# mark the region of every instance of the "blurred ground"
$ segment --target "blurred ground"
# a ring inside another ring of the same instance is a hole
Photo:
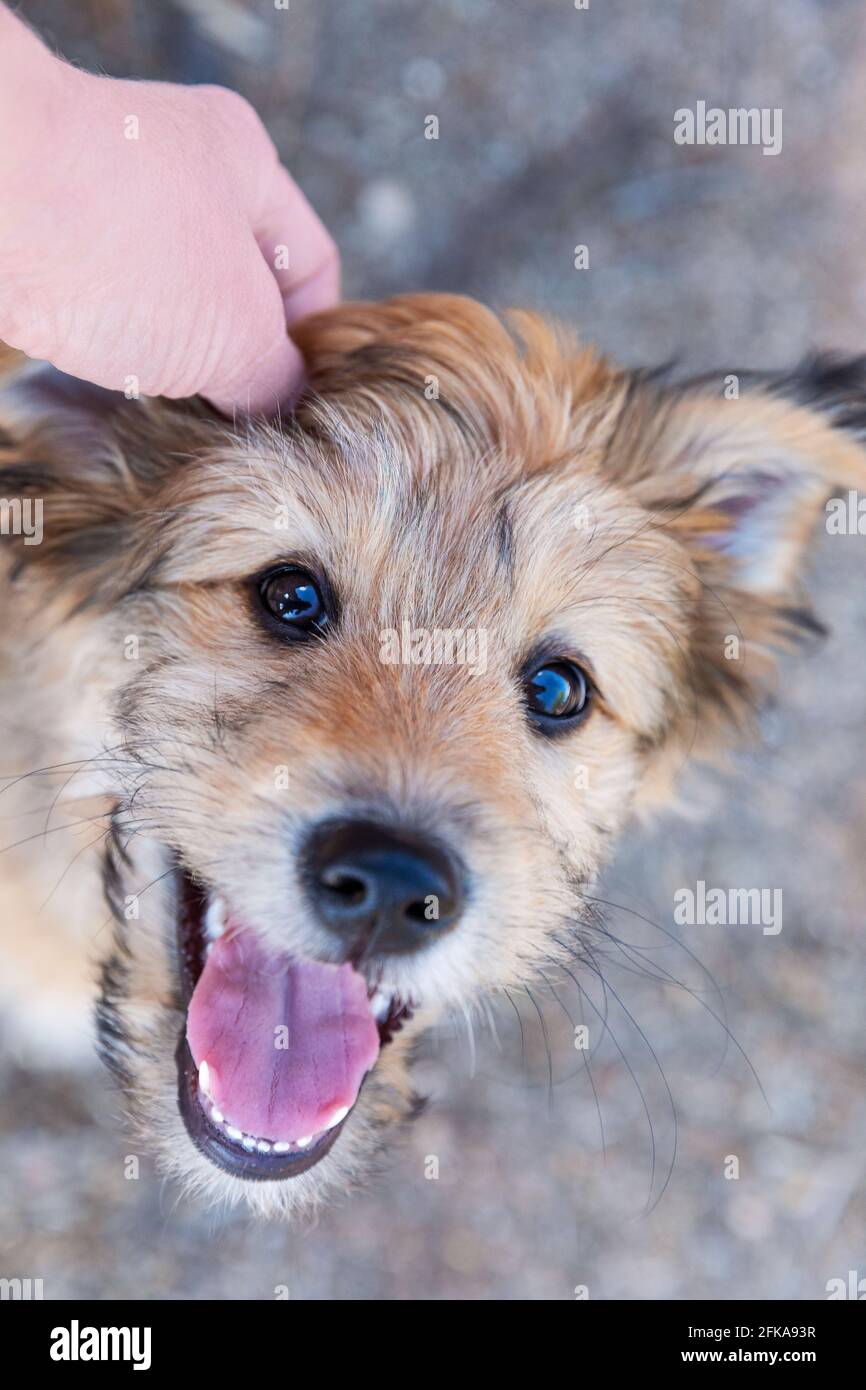
[[[866,812],[866,598],[862,538],[821,538],[812,593],[836,635],[786,672],[778,708],[766,721],[767,748],[741,759],[732,780],[701,782],[699,819],[634,835],[604,884],[611,931],[646,948],[644,960],[684,981],[694,993],[639,978],[633,955],[605,966],[610,984],[654,1048],[677,1109],[677,1155],[666,1190],[675,1132],[667,1092],[649,1050],[611,994],[609,1019],[626,1059],[607,1038],[592,1059],[592,1084],[569,1040],[575,999],[539,992],[554,1059],[551,1089],[532,1001],[523,999],[525,1068],[514,1013],[499,1015],[499,1046],[478,1035],[474,1077],[466,1032],[433,1048],[422,1070],[436,1101],[375,1186],[304,1232],[251,1226],[245,1218],[198,1212],[160,1182],[145,1156],[138,1182],[125,1181],[117,1102],[102,1074],[80,1087],[7,1071],[0,1107],[0,1270],[44,1279],[46,1297],[267,1298],[282,1284],[297,1298],[426,1299],[569,1299],[580,1284],[595,1298],[823,1298],[827,1279],[866,1269],[866,971],[863,924]],[[343,250],[347,293],[371,296],[426,286],[552,309],[629,363],[679,356],[690,366],[782,365],[812,346],[866,347],[866,258],[863,254],[866,15],[858,0],[633,4],[595,0],[581,13],[567,0],[291,1],[288,13],[261,3],[45,0],[20,7],[71,58],[114,74],[229,83],[250,97]],[[776,938],[752,928],[673,928],[672,892],[701,877],[709,884],[782,887],[785,928]],[[753,148],[675,147],[672,111],[696,102],[784,108],[784,150],[774,159]],[[758,1073],[769,1108],[737,1044],[724,1045],[723,1008],[734,1036]],[[576,243],[590,246],[590,269],[571,268]],[[422,137],[427,114],[440,117],[439,142]],[[739,1157],[740,1180],[724,1180],[726,1155]],[[425,1179],[425,1156],[439,1157],[439,1181]],[[687,952],[695,952],[713,976],[717,994]]]

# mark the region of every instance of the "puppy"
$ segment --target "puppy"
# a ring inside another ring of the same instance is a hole
[[[275,424],[226,424],[196,402],[126,401],[29,367],[7,384],[2,407],[2,724],[5,816],[15,813],[0,900],[8,1038],[53,1058],[70,1051],[98,957],[100,1051],[124,1088],[132,1124],[169,1170],[214,1201],[245,1202],[263,1215],[301,1214],[358,1181],[417,1108],[408,1066],[414,1041],[441,1017],[524,982],[579,943],[589,890],[629,815],[664,800],[688,756],[711,757],[751,716],[773,682],[774,652],[812,626],[796,572],[831,487],[863,484],[864,364],[819,360],[787,378],[745,374],[672,384],[663,376],[623,371],[527,313],[501,320],[464,298],[424,295],[344,306],[306,322],[297,336],[309,365],[309,386],[294,415]],[[23,534],[24,502],[43,507],[41,544]],[[98,864],[109,908],[97,900]]]

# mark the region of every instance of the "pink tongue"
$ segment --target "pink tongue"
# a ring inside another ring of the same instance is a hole
[[[379,1051],[379,1038],[362,977],[348,964],[339,966],[270,955],[250,930],[243,930],[219,938],[212,946],[189,1006],[186,1036],[197,1067],[207,1061],[210,1097],[228,1123],[244,1132],[276,1141],[294,1141],[325,1129],[335,1110],[353,1106],[365,1074],[372,1068]]]

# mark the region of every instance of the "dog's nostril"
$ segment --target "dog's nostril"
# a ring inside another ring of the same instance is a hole
[[[368,896],[369,890],[367,883],[363,880],[339,869],[327,869],[320,875],[320,882],[325,891],[330,894],[337,900],[343,900],[347,905],[355,906],[363,904]]]
[[[431,920],[431,915],[436,905],[434,901],[429,902],[425,899],[408,903],[404,909],[405,916],[410,920],[423,925]],[[429,896],[435,900],[435,894]]]
[[[456,923],[463,901],[462,873],[454,858],[441,847],[412,832],[349,820],[324,823],[313,832],[304,855],[305,876],[310,897],[320,919],[334,932],[374,953],[396,953],[415,949]]]

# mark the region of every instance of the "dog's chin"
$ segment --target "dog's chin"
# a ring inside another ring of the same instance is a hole
[[[130,1122],[148,1149],[155,1149],[160,1166],[210,1202],[244,1204],[263,1216],[304,1216],[323,1202],[354,1188],[386,1154],[422,1103],[409,1082],[409,1054],[421,1028],[409,1002],[383,992],[365,981],[356,1008],[369,1008],[375,1060],[360,1080],[354,1098],[309,1134],[291,1134],[278,1114],[272,1124],[245,1125],[210,1093],[213,1079],[196,1062],[190,1040],[190,1007],[214,947],[215,900],[170,860],[144,913],[129,920],[119,905],[140,899],[130,891],[131,865],[116,856],[107,861],[106,883],[116,922],[114,948],[102,968],[97,1023],[101,1055],[124,1088]],[[310,962],[312,970],[338,969]],[[274,1090],[273,1075],[261,1079]]]

